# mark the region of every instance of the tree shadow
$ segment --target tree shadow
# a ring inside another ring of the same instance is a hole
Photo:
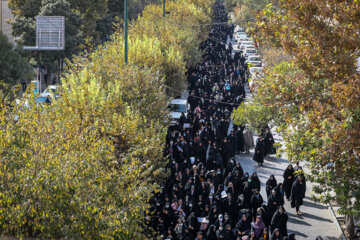
[[[288,233],[291,234],[289,233],[293,233],[297,236],[300,236],[304,238],[307,238],[309,236],[305,234],[304,233],[292,230],[289,230]]]
[[[333,223],[334,222],[330,220],[322,217],[318,216],[308,213],[304,213],[301,215],[305,218],[310,218],[318,221],[327,222]]]
[[[261,167],[266,168],[276,171],[274,170],[281,171],[281,173],[285,170],[283,169],[282,169],[270,166],[266,165],[266,164],[265,162],[263,166]],[[280,177],[279,175],[278,177]]]
[[[313,202],[310,197],[307,197],[305,198],[311,200],[309,201],[304,201],[304,206],[311,208],[322,209],[327,209],[328,207],[324,205],[317,203]]]
[[[327,236],[323,237],[324,240],[338,240],[339,238]]]
[[[303,221],[299,219],[304,219],[300,216],[294,217],[296,216],[290,213],[288,213],[289,218],[288,221],[289,222],[295,224],[308,226],[312,226],[312,225],[304,221]]]
[[[283,163],[287,163],[289,164],[291,163],[287,160],[282,158],[279,158],[271,156],[267,156],[266,159],[267,160],[273,162]]]

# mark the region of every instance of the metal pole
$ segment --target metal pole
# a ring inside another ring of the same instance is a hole
[[[125,33],[125,64],[129,63],[128,62],[128,0],[125,0],[124,3],[124,17]]]
[[[164,18],[166,14],[165,7],[166,0],[163,0],[163,16]]]
[[[0,31],[3,31],[2,22],[3,15],[2,14],[3,10],[2,9],[2,0],[0,0]]]

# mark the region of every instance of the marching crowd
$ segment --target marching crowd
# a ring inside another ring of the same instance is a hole
[[[253,158],[261,166],[266,155],[274,153],[273,145],[274,141],[269,129],[265,129],[255,144],[253,140],[253,133],[244,126],[230,126],[230,112],[245,99],[246,66],[244,57],[238,52],[233,58],[231,44],[226,45],[228,34],[230,38],[235,30],[231,25],[213,25],[209,38],[200,45],[204,53],[201,62],[189,70],[188,74],[189,88],[189,101],[191,108],[187,115],[183,114],[176,125],[169,129],[166,141],[165,155],[170,157],[169,166],[171,173],[161,191],[151,199],[152,213],[148,224],[161,235],[162,239],[196,240],[218,240],[223,239],[236,240],[241,239],[261,240],[272,240],[295,239],[295,234],[288,234],[287,227],[288,215],[283,206],[285,199],[291,199],[291,205],[296,208],[297,213],[301,214],[299,209],[305,194],[305,180],[303,174],[297,174],[301,167],[290,165],[284,172],[284,181],[280,183],[272,174],[266,182],[266,197],[260,194],[261,183],[256,172],[250,173],[244,171],[240,163],[235,161],[235,154],[242,153],[249,153],[251,148],[255,148]],[[218,1],[214,7],[214,22],[224,22],[228,20],[224,6]]]

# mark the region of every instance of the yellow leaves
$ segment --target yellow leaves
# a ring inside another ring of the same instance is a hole
[[[211,0],[187,0],[177,3],[169,2],[169,10],[173,13],[167,17],[166,22],[161,21],[161,8],[154,6],[147,7],[144,13],[133,25],[130,31],[130,64],[125,66],[123,62],[123,38],[121,33],[116,33],[112,40],[87,56],[80,56],[68,65],[70,69],[63,80],[61,99],[42,111],[36,108],[33,99],[27,99],[32,107],[21,115],[21,121],[17,123],[3,121],[4,113],[0,109],[0,153],[1,185],[5,190],[1,192],[0,207],[0,226],[4,233],[10,232],[4,222],[15,222],[11,211],[20,211],[24,218],[10,231],[27,234],[29,230],[22,225],[33,225],[40,238],[55,238],[62,234],[67,234],[65,238],[102,239],[115,237],[120,231],[143,240],[142,232],[138,224],[144,211],[148,212],[146,202],[152,194],[152,190],[164,174],[163,167],[165,163],[162,154],[164,139],[166,135],[167,99],[165,92],[165,83],[177,89],[185,88],[185,78],[186,66],[196,61],[199,56],[198,45],[203,37],[207,36],[206,31],[195,28],[180,28],[178,24],[195,24],[211,22]]]

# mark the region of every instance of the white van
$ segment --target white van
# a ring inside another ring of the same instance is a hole
[[[170,104],[171,116],[171,124],[173,125],[177,124],[176,123],[180,118],[182,113],[184,113],[185,117],[187,117],[188,112],[190,108],[190,105],[189,105],[187,100],[185,99],[173,99]]]

